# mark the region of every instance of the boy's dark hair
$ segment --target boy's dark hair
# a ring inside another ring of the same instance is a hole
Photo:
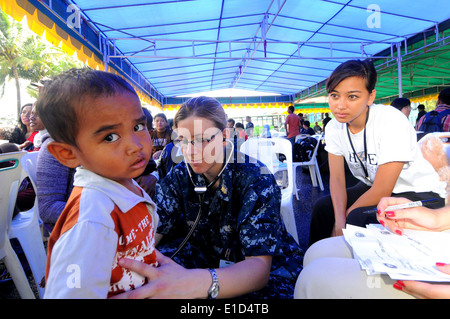
[[[36,105],[37,113],[50,135],[55,141],[77,146],[76,139],[79,126],[77,114],[81,114],[85,103],[88,98],[92,99],[111,96],[121,93],[128,93],[138,96],[133,88],[126,80],[119,76],[108,72],[95,70],[88,68],[81,68],[79,69],[71,69],[53,77],[50,83],[45,85],[39,95]]]
[[[146,117],[147,125],[147,129],[150,130],[148,131],[153,130],[153,117],[148,109],[144,108],[142,108],[143,112]]]
[[[391,102],[391,106],[395,107],[396,108],[401,111],[403,108],[408,106],[412,104],[411,103],[409,99],[405,98],[396,98]]]
[[[441,104],[450,105],[450,88],[446,88],[441,91],[438,97],[438,101],[439,100]]]
[[[328,79],[326,83],[326,88],[328,93],[332,92],[340,82],[349,77],[353,77],[354,76],[363,78],[366,82],[366,88],[370,94],[374,89],[376,84],[377,78],[377,73],[374,66],[373,62],[367,59],[362,61],[360,60],[350,60],[343,63],[336,68],[332,73]]]

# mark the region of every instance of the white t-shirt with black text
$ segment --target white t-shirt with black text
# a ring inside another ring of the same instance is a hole
[[[369,186],[373,183],[379,165],[391,162],[406,162],[395,185],[393,193],[414,192],[435,192],[445,199],[446,195],[446,183],[442,181],[433,167],[423,156],[417,141],[417,135],[413,127],[404,114],[392,106],[374,104],[369,107],[369,116],[366,128],[367,162],[364,153],[364,130],[354,134],[350,133],[351,141],[356,152],[366,167],[369,175],[369,180],[367,180],[364,170],[354,153],[348,137],[346,124],[338,122],[335,118],[328,123],[325,136],[326,144],[325,148],[328,152],[338,156],[344,156],[350,170],[355,177]]]

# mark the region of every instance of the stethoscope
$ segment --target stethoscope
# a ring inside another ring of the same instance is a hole
[[[199,199],[199,211],[197,215],[196,219],[189,232],[184,239],[177,249],[170,258],[173,258],[185,245],[193,233],[197,226],[200,220],[202,214],[202,210],[204,198],[205,193],[218,181],[231,159],[234,153],[234,143],[224,138],[224,141],[230,142],[231,146],[231,151],[223,167],[219,173],[209,184],[205,186],[197,185],[193,179],[191,171],[192,169],[186,160],[184,159],[187,169],[189,177],[194,187],[194,192],[198,195]]]

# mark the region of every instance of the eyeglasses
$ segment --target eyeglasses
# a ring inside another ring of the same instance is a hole
[[[223,131],[219,131],[217,132],[209,138],[198,138],[200,137],[195,138],[190,141],[184,138],[182,139],[178,139],[174,140],[174,144],[177,145],[179,145],[181,147],[187,147],[187,146],[189,143],[198,148],[200,148],[209,143],[220,133]]]

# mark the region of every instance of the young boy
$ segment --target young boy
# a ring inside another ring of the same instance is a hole
[[[155,205],[146,192],[132,179],[143,173],[151,156],[152,141],[146,127],[146,119],[134,89],[122,78],[110,73],[87,69],[73,69],[57,76],[40,93],[36,106],[38,114],[54,141],[48,144],[48,151],[63,165],[77,169],[74,178],[74,188],[69,199],[50,236],[48,250],[45,298],[105,298],[141,286],[146,278],[118,266],[118,261],[124,257],[135,259],[153,265],[157,265],[154,241],[155,229],[158,222]]]

